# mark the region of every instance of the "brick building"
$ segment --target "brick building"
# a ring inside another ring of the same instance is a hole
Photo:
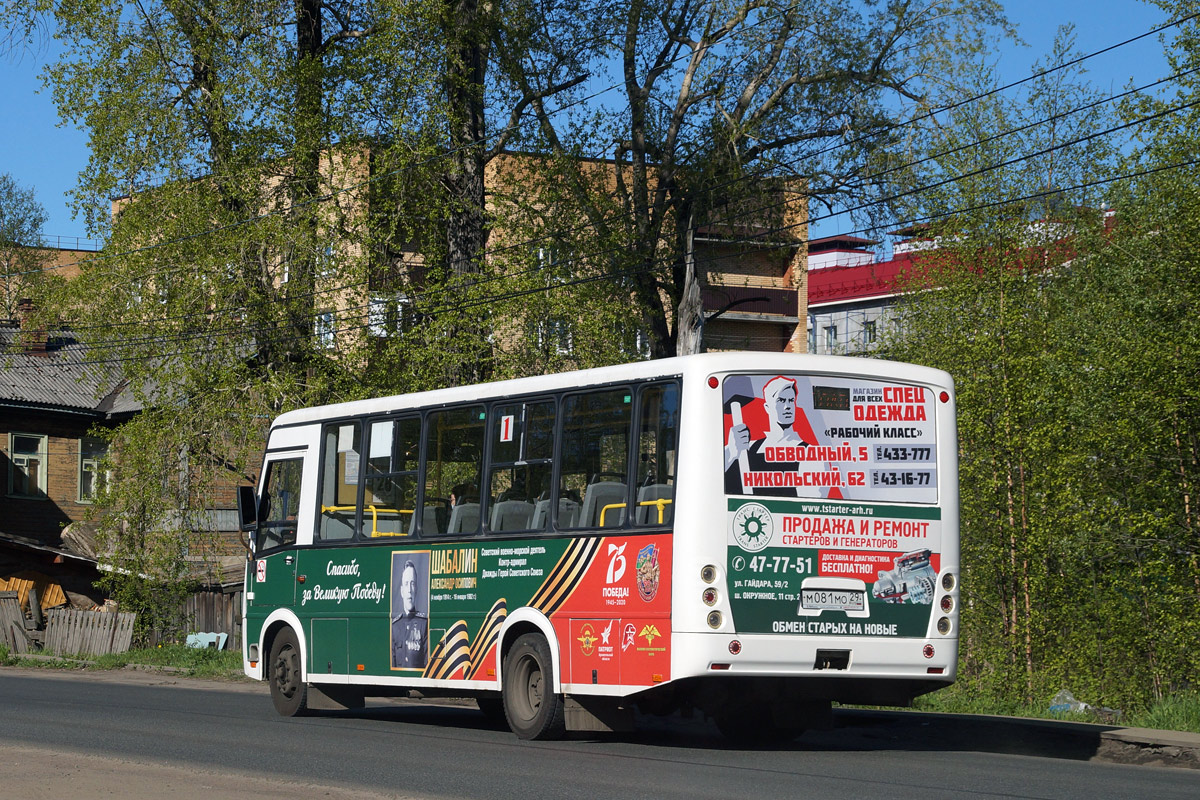
[[[0,469],[0,581],[32,574],[67,591],[67,598],[85,604],[96,597],[91,585],[97,576],[96,557],[85,536],[72,538],[72,527],[83,523],[104,477],[100,471],[105,449],[104,439],[94,436],[97,427],[115,427],[141,409],[113,365],[88,363],[85,348],[67,331],[32,330],[17,320],[0,321]]]

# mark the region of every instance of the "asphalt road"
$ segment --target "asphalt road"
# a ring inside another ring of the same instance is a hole
[[[550,743],[524,742],[488,722],[471,706],[391,701],[359,711],[291,719],[276,717],[264,684],[225,684],[138,673],[69,673],[0,669],[0,783],[4,796],[16,798],[119,797],[128,800],[155,798],[335,797],[488,798],[520,800],[573,797],[622,798],[957,798],[1200,798],[1200,774],[1193,770],[1123,766],[1088,760],[1096,750],[1090,739],[1043,728],[897,714],[839,713],[834,731],[808,733],[787,747],[761,751],[730,748],[711,725],[698,720],[643,720],[636,735],[600,736]]]

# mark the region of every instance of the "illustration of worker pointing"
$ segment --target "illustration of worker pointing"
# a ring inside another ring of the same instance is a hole
[[[733,424],[729,431],[724,452],[725,482],[726,494],[747,494],[744,476],[748,473],[795,473],[799,468],[799,461],[768,460],[766,448],[801,447],[808,445],[793,428],[796,417],[797,384],[793,379],[777,376],[763,386],[763,401],[769,425],[763,437],[752,441],[749,427],[742,421],[740,404],[735,402],[731,407]],[[749,492],[758,495],[793,497],[798,495],[797,487],[791,486],[754,485]]]

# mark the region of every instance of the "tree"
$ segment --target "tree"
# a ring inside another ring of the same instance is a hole
[[[584,218],[601,242],[621,240],[622,247],[598,250],[607,272],[625,277],[616,291],[631,291],[654,357],[673,354],[681,330],[696,324],[699,292],[687,290],[698,278],[689,260],[689,238],[698,225],[722,226],[731,231],[754,229],[805,239],[805,199],[829,202],[873,190],[867,155],[896,141],[895,125],[924,111],[936,90],[939,71],[976,54],[993,29],[1006,27],[1000,7],[989,0],[945,1],[854,7],[835,2],[800,5],[753,0],[730,3],[631,0],[627,3],[586,6],[602,55],[614,61],[621,101],[573,115],[536,98],[530,105],[538,123],[537,135],[526,140],[531,148],[555,154],[556,176],[569,190],[575,213],[564,218]],[[507,51],[503,57],[527,97],[549,87],[557,74],[521,51]],[[607,153],[611,169],[601,180],[583,154]]]
[[[943,246],[923,261],[901,309],[901,330],[888,355],[943,367],[956,377],[960,447],[963,619],[961,686],[974,697],[991,697],[1000,708],[1042,703],[1064,686],[1093,703],[1133,710],[1194,681],[1198,673],[1194,651],[1197,541],[1191,490],[1196,478],[1195,331],[1194,177],[1177,167],[1195,151],[1194,118],[1165,111],[1193,97],[1191,85],[1172,101],[1143,98],[1126,104],[1118,121],[1075,74],[1060,69],[1030,83],[1029,98],[964,105],[921,152],[930,157],[904,176],[916,187],[939,187],[913,194],[906,218],[932,218],[927,234]],[[1145,176],[1106,193],[1113,213],[1101,214],[1099,191],[1117,172],[1117,121],[1132,125],[1145,146],[1119,170]],[[1052,63],[1070,60],[1067,40],[1061,38]]]
[[[43,245],[42,232],[47,216],[43,206],[37,202],[34,191],[20,186],[9,173],[0,174],[0,315],[9,318],[16,318],[18,301],[28,293],[31,286],[40,276],[47,255],[40,249]]]
[[[344,287],[366,285],[372,245],[366,202],[371,137],[389,133],[394,120],[425,114],[437,66],[416,67],[432,4],[409,4],[397,15],[384,14],[383,5],[314,0],[276,5],[220,1],[136,3],[106,0],[81,5],[46,2],[4,5],[5,23],[30,28],[47,22],[72,48],[46,74],[63,117],[91,133],[91,157],[74,197],[94,233],[107,234],[107,250],[82,266],[80,279],[58,285],[53,310],[69,319],[95,358],[120,362],[149,411],[115,434],[115,480],[97,505],[116,569],[109,573],[114,585],[146,574],[167,584],[181,580],[180,560],[203,550],[194,533],[209,528],[204,517],[221,485],[252,476],[266,422],[282,410],[370,390],[355,381],[358,344],[350,335],[345,352],[329,349],[322,333],[337,336],[337,316],[351,302]]]

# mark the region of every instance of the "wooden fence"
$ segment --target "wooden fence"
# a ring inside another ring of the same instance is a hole
[[[213,633],[228,633],[225,649],[232,650],[241,650],[241,631],[242,593],[240,589],[232,592],[209,589],[202,590],[191,595],[185,603],[184,609],[188,624],[188,630],[192,632]]]
[[[71,655],[82,654],[96,656],[129,651],[136,614],[124,612],[119,613],[59,608],[48,610],[45,637],[45,650],[60,655]]]
[[[24,614],[19,604],[18,592],[12,591],[1,591],[0,596],[0,642],[6,645],[12,653],[22,654],[29,652],[30,648],[29,640],[27,635]]]

